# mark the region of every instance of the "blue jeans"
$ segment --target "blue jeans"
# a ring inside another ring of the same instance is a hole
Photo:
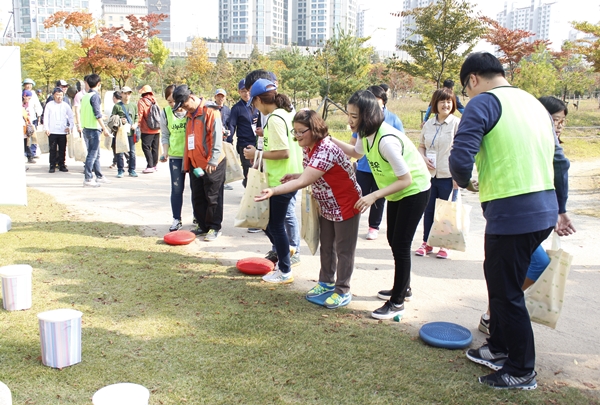
[[[296,204],[296,193],[294,192],[292,197],[289,203],[285,218],[285,228],[288,238],[290,245],[295,251],[298,255],[300,252],[300,233],[297,216],[296,215],[295,202]],[[276,250],[274,244],[271,250]]]
[[[129,150],[129,154],[128,163],[129,167],[128,169],[129,173],[135,171],[136,165],[136,161],[135,144],[133,136],[128,136]],[[117,168],[119,172],[124,172],[124,153],[116,154],[116,158]]]
[[[83,131],[84,138],[88,147],[87,155],[84,167],[85,181],[93,180],[93,176],[92,172],[95,173],[97,178],[102,178],[103,176],[101,172],[100,161],[100,142],[101,130],[84,128]]]
[[[423,242],[427,242],[434,219],[436,199],[448,200],[453,188],[452,178],[441,178],[439,179],[435,177],[431,179],[431,194],[426,208],[424,214],[424,227]]]
[[[285,220],[290,200],[294,196],[296,192],[274,196],[269,199],[269,222],[265,232],[274,246],[278,256],[278,266],[282,273],[289,273],[291,270],[289,242],[285,227]]]
[[[185,187],[185,180],[186,174],[183,170],[183,158],[169,158],[169,165],[171,180],[171,194],[170,199],[173,218],[176,219],[181,220],[181,216],[183,201],[183,194]]]

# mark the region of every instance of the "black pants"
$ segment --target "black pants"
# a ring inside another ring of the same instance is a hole
[[[386,200],[384,198],[380,198],[373,204],[371,206],[369,210],[368,224],[370,228],[373,228],[378,230],[382,220]],[[363,195],[369,194],[375,191],[379,190],[372,173],[356,170],[356,178],[358,183],[361,188]]]
[[[157,167],[158,159],[159,140],[160,134],[146,134],[142,133],[141,136],[142,145],[142,149],[146,159],[147,163],[147,168]]]
[[[243,151],[247,145],[240,145],[239,142],[236,146],[236,149],[240,157],[244,176],[244,179],[242,183],[245,188],[247,183],[247,178],[249,169],[252,165],[250,161],[251,160],[246,159],[244,155]]]
[[[407,289],[410,285],[411,259],[411,245],[418,225],[426,207],[430,196],[430,189],[404,198],[398,201],[388,201],[387,216],[387,238],[393,254],[395,265],[394,283],[390,300],[392,303],[399,304],[403,303],[405,298]]]
[[[193,173],[194,168],[190,168],[190,184],[192,191],[192,201],[193,213],[201,230],[208,231],[212,229],[220,231],[223,218],[224,190],[224,183],[226,175],[226,159],[223,159],[219,164],[213,173],[206,173],[200,177],[196,177]]]
[[[61,167],[65,167],[65,156],[67,141],[67,136],[64,134],[50,134],[49,139],[49,154],[50,152],[49,160],[50,168]]]
[[[526,307],[522,288],[533,252],[550,234],[553,228],[540,231],[517,235],[497,235],[485,234],[485,251],[484,270],[487,286],[490,311],[490,336],[487,340],[490,348],[493,352],[499,352],[508,353],[508,359],[502,369],[512,376],[523,376],[533,371],[535,364],[535,352],[534,337],[528,312]]]

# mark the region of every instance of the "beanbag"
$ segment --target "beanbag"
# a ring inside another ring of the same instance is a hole
[[[274,263],[268,259],[262,258],[252,257],[239,260],[236,265],[239,271],[245,274],[252,275],[265,275],[274,270]]]
[[[423,341],[432,346],[450,349],[461,349],[469,346],[472,341],[472,335],[470,331],[462,326],[457,324],[446,322],[432,322],[423,325],[420,329],[419,334]]]
[[[163,238],[166,244],[173,245],[185,245],[190,243],[195,240],[196,236],[195,234],[189,231],[185,230],[179,230],[168,233]]]

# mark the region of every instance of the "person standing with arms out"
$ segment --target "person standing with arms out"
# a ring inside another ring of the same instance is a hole
[[[172,95],[174,102],[173,111],[183,108],[187,112],[186,135],[187,136],[184,151],[183,168],[190,173],[190,182],[192,190],[192,200],[193,212],[198,224],[197,228],[193,231],[197,236],[204,235],[204,240],[208,242],[216,240],[221,234],[222,220],[223,222],[224,183],[226,175],[226,159],[222,149],[222,124],[219,111],[206,105],[206,99],[198,97],[191,92],[187,85],[182,85],[175,88]]]
[[[263,190],[261,196],[255,198],[256,201],[261,201],[276,195],[284,194],[298,190],[312,184],[312,194],[319,205],[320,249],[321,268],[319,274],[319,282],[307,294],[307,298],[320,296],[330,292],[334,293],[323,302],[325,307],[332,309],[348,305],[351,301],[350,282],[354,267],[354,262],[360,218],[360,213],[354,206],[362,195],[351,163],[342,150],[331,141],[326,123],[314,110],[301,110],[295,115],[293,125],[293,137],[303,149],[303,173],[285,174],[280,186]]]
[[[434,220],[436,199],[448,200],[452,191],[458,187],[452,179],[448,165],[448,161],[454,136],[461,120],[454,115],[456,108],[454,93],[446,89],[439,89],[434,92],[431,101],[432,111],[436,115],[426,122],[421,131],[421,139],[418,149],[431,174],[431,195],[424,216],[424,223],[423,244],[414,252],[418,256],[425,256],[433,251],[433,247],[427,244],[428,237]],[[448,250],[441,246],[435,257],[445,260],[448,256]]]
[[[409,293],[411,265],[411,246],[418,224],[428,202],[430,193],[430,175],[424,162],[411,140],[403,133],[384,122],[384,114],[375,96],[369,91],[358,91],[352,95],[348,103],[348,122],[352,131],[357,133],[360,139],[354,146],[335,139],[332,140],[349,156],[360,160],[365,154],[379,189],[365,195],[356,203],[355,208],[363,213],[379,199],[384,197],[388,200],[387,217],[387,238],[392,251],[395,263],[394,283],[392,290],[383,290],[378,293],[379,297],[385,296],[389,298],[383,306],[372,312],[371,317],[378,319],[390,319],[397,315],[402,315],[404,311],[404,303]]]
[[[554,228],[561,237],[575,231],[566,212],[569,161],[565,157],[552,128],[552,121],[542,104],[528,93],[510,85],[506,79],[504,68],[497,58],[486,52],[469,54],[461,68],[460,77],[464,95],[471,97],[456,134],[449,161],[452,177],[460,187],[475,189],[470,179],[475,161],[478,170],[479,196],[486,221],[483,268],[488,290],[490,313],[490,336],[482,347],[466,351],[467,359],[493,369],[494,373],[480,377],[478,382],[495,388],[532,390],[537,387],[535,367],[535,348],[533,332],[522,289],[532,254]]]
[[[122,124],[131,124],[131,130],[128,135],[129,153],[122,153],[116,154],[116,163],[118,171],[117,177],[120,178],[124,176],[124,157],[126,157],[128,161],[128,171],[130,177],[138,177],[136,170],[136,156],[135,145],[138,139],[136,139],[135,130],[138,126],[138,114],[137,105],[130,102],[132,93],[132,89],[125,85],[121,90],[121,100],[115,103],[111,114],[120,116]]]
[[[263,129],[264,146],[263,161],[267,175],[268,186],[272,188],[281,184],[281,180],[287,173],[298,173],[302,171],[301,150],[293,140],[291,132],[293,119],[291,102],[286,95],[277,93],[277,86],[271,81],[267,79],[258,79],[252,86],[248,105],[252,105],[265,115],[269,117]],[[272,283],[292,283],[293,279],[291,268],[289,239],[285,227],[285,220],[291,198],[296,195],[296,190],[272,197],[269,201],[269,222],[265,232],[271,242],[275,247],[278,260],[276,270],[264,276],[262,280]],[[244,151],[246,159],[253,160],[257,149],[250,144]]]
[[[86,141],[88,148],[84,169],[85,179],[83,185],[85,187],[99,187],[101,183],[110,183],[102,174],[100,164],[100,135],[109,136],[109,132],[103,121],[101,106],[101,101],[99,93],[101,86],[101,80],[99,75],[92,74],[87,77],[87,83],[90,89],[81,100],[81,123],[83,136]],[[94,173],[97,179],[92,178]]]
[[[49,137],[50,161],[49,173],[54,173],[57,166],[61,172],[68,172],[65,162],[66,155],[67,135],[73,130],[74,124],[74,115],[69,105],[63,101],[64,93],[62,87],[56,87],[53,91],[53,100],[47,102],[44,111],[45,134]]]
[[[372,173],[366,156],[364,156],[357,162],[356,171],[357,180],[364,194],[369,194],[378,190],[377,183]],[[384,89],[379,86],[370,86],[367,90],[374,94],[383,112],[385,122],[401,132],[404,132],[403,124],[400,119],[386,108],[387,100],[387,94]],[[378,237],[379,229],[382,219],[385,207],[385,198],[382,197],[370,207],[368,221],[369,228],[366,238],[368,240],[376,240]],[[358,138],[357,134],[353,133],[349,144],[355,145]]]
[[[150,114],[151,106],[157,102],[153,94],[152,88],[148,85],[144,85],[139,91],[141,97],[137,104],[138,110],[138,123],[141,133],[142,149],[147,162],[147,166],[143,171],[144,174],[153,173],[157,170],[157,165],[159,157],[159,144],[160,128],[153,129],[149,127],[147,121]]]
[[[169,166],[171,179],[171,191],[170,200],[173,218],[173,222],[169,229],[170,232],[176,231],[182,228],[182,218],[183,194],[185,187],[185,183],[186,173],[183,169],[183,162],[184,150],[186,139],[186,127],[187,119],[185,110],[181,109],[173,111],[172,107],[176,104],[173,98],[173,92],[177,86],[171,85],[165,89],[164,95],[169,105],[162,110],[161,129],[161,134],[163,150],[162,162],[169,162]]]

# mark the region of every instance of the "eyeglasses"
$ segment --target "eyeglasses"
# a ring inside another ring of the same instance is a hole
[[[468,97],[466,90],[470,80],[470,73],[467,77],[466,81],[463,86],[461,93],[463,97]]]
[[[310,128],[308,128],[302,131],[297,131],[294,129],[291,130],[292,135],[297,138],[303,136],[306,132],[310,131]]]

